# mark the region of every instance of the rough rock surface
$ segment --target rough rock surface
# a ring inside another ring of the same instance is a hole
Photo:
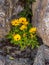
[[[43,48],[45,46],[41,46],[38,50],[37,55],[35,59],[35,61],[33,65],[45,65],[44,59],[44,55]]]
[[[4,57],[0,55],[0,65],[5,65],[5,58]]]
[[[18,58],[14,58],[14,57],[10,55],[4,56],[0,54],[0,65],[45,65],[49,65],[49,47],[45,45],[41,45],[38,49],[38,51],[35,59],[34,60],[35,60],[34,63],[35,64],[31,64],[33,63],[33,59],[32,61],[31,59],[26,57],[27,58],[20,58],[22,57]],[[33,55],[33,54],[32,53],[32,55]],[[33,57],[32,56],[32,58],[33,58]]]
[[[10,22],[11,18],[15,17],[13,16],[17,17],[17,15],[21,10],[22,12],[23,8],[19,3],[18,1],[20,0],[0,0],[0,40],[4,38],[7,33],[9,32],[10,28]]]
[[[4,35],[8,32],[10,27],[9,26],[9,20],[7,19],[7,15],[5,15],[9,12],[6,13],[6,12],[8,8],[8,6],[6,9],[5,3],[4,5],[5,0],[0,0],[0,39],[3,38]]]
[[[49,0],[36,0],[36,1],[32,6],[33,18],[32,24],[37,27],[37,32],[38,34],[42,39],[44,43],[45,44],[49,46]]]
[[[0,56],[0,65],[31,65],[30,60],[27,58],[22,58],[10,59],[10,57],[11,56],[5,57],[1,55]]]
[[[41,45],[38,50],[35,60],[33,65],[49,65],[49,47],[45,46],[46,45]],[[47,64],[44,63],[48,62],[47,63]]]

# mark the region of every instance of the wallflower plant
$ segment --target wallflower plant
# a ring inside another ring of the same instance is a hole
[[[21,18],[11,20],[11,29],[8,35],[7,34],[7,39],[9,39],[11,44],[18,45],[19,45],[21,50],[25,49],[27,46],[31,46],[31,48],[38,47],[38,43],[36,35],[36,29],[37,31],[36,27],[32,27],[31,23],[29,23],[29,21],[24,17],[19,17]]]

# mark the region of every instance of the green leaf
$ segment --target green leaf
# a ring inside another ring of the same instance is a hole
[[[9,58],[10,60],[14,60],[14,59],[11,55]]]
[[[13,39],[12,41],[11,39],[10,43],[14,43]]]

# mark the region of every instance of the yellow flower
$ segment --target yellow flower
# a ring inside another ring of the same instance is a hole
[[[19,25],[19,20],[17,19],[15,19],[11,21],[11,24],[15,26]]]
[[[21,38],[22,37],[18,34],[15,34],[13,37],[15,41],[19,41]]]
[[[22,25],[20,28],[20,30],[24,30],[28,28],[27,27],[26,25]]]
[[[27,25],[28,25],[28,21],[27,21],[22,24]]]
[[[35,33],[37,29],[35,28],[37,27],[33,27],[28,31],[31,33]]]
[[[23,24],[28,20],[24,17],[20,17],[22,18],[19,18],[19,22],[21,22]]]

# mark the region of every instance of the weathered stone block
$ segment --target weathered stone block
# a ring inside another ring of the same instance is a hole
[[[3,37],[4,39],[4,37],[8,32],[10,30],[9,19],[8,20],[9,16],[7,13],[10,13],[6,10],[10,8],[6,7],[7,2],[5,5],[5,0],[0,0],[0,41]]]
[[[9,59],[11,58],[8,58],[12,56],[6,57],[2,55],[0,55],[0,65],[31,65],[31,62],[29,58],[19,58]]]
[[[49,0],[36,0],[36,1],[32,6],[33,18],[32,24],[37,27],[37,32],[38,34],[42,39],[44,43],[45,44],[49,46]]]
[[[45,65],[49,65],[49,47],[45,45],[41,45],[38,49],[38,51],[33,65]],[[46,63],[47,61],[47,64]]]
[[[12,17],[16,16],[17,18],[17,14],[23,10],[23,8],[19,3],[18,1],[20,0],[0,0],[0,40],[4,39],[5,35],[7,35],[10,30],[10,21],[12,18]]]
[[[44,49],[44,45],[43,45],[39,47],[35,60],[33,65],[45,65],[45,57],[44,59],[45,55],[44,57],[44,51],[43,53]]]

